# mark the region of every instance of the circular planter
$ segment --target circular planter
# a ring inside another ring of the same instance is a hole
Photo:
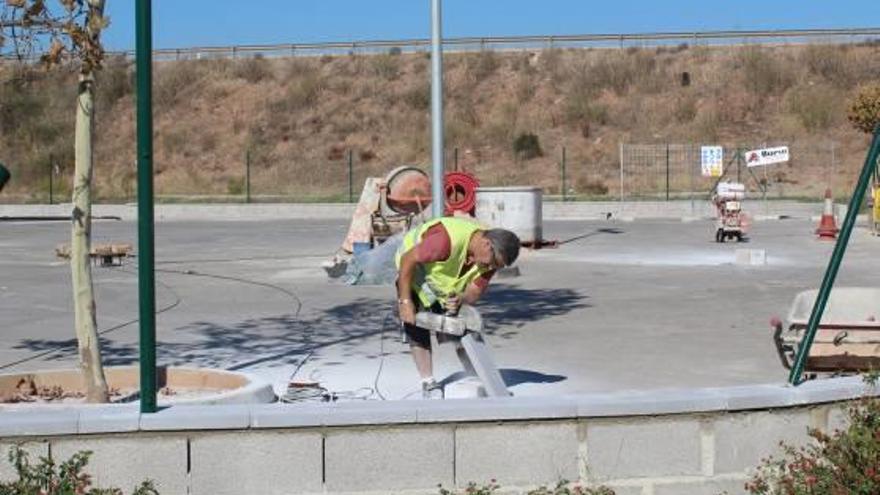
[[[277,400],[270,384],[245,373],[203,368],[157,367],[158,401],[159,405],[194,405],[268,403]],[[65,399],[54,401],[18,402],[6,402],[7,398],[28,389],[58,390],[67,393],[84,394],[85,387],[81,371],[77,369],[63,369],[7,374],[0,374],[0,405],[7,406],[34,407],[38,406],[51,407],[58,405],[86,404],[75,399]],[[128,403],[137,401],[139,397],[139,366],[125,367],[106,367],[105,374],[109,389],[119,391],[111,399],[111,403]]]

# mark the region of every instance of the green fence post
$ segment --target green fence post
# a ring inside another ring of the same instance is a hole
[[[566,182],[566,148],[564,145],[562,148],[561,170],[562,178],[562,200],[563,202],[567,201]]]
[[[10,171],[0,162],[0,191],[2,191],[4,187],[11,177]]]
[[[157,411],[157,386],[155,312],[155,290],[153,166],[152,75],[152,35],[151,0],[136,0],[136,52],[137,126],[138,192],[138,275],[139,297],[139,329],[140,407],[141,413],[153,413]]]
[[[53,164],[54,160],[52,155],[50,153],[48,165],[49,195],[49,205],[54,205],[53,198]]]
[[[878,154],[880,154],[880,125],[874,131],[873,139],[867,155],[865,163],[849,203],[848,209],[830,260],[809,319],[806,332],[798,348],[797,355],[789,376],[789,381],[793,386],[802,383],[801,379],[809,352],[843,257],[861,204],[873,171],[877,164]]]
[[[666,201],[669,201],[670,179],[670,163],[669,156],[670,158],[669,149],[669,145],[670,144],[666,143],[665,152],[665,172],[666,176],[665,179],[665,183]]]
[[[246,167],[245,184],[245,200],[248,205],[251,201],[250,184],[250,172],[251,168],[250,157],[250,150],[249,147],[246,151],[245,162]]]

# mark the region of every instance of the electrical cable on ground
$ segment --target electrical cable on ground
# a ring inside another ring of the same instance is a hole
[[[0,365],[0,370],[9,368],[38,359],[45,356],[59,351],[67,347],[72,347],[76,345],[76,341],[70,344],[63,344],[57,348],[41,352],[16,361]],[[183,301],[173,288],[157,279],[157,284],[163,287],[174,295],[175,300],[170,304],[156,311],[156,315],[161,314],[178,306]],[[103,330],[97,332],[99,337],[118,330],[138,322],[140,318],[136,318]],[[119,270],[128,273],[135,273],[130,271],[121,268],[120,266]]]
[[[288,388],[287,392],[278,398],[283,402],[301,402],[307,400],[335,401],[339,399],[358,400],[367,400],[376,395],[382,400],[387,400],[379,389],[378,384],[384,366],[385,354],[384,346],[385,332],[389,319],[393,318],[393,310],[388,310],[382,322],[380,333],[380,362],[371,387],[364,387],[351,391],[331,391],[321,386],[299,387]],[[155,269],[155,272],[173,274],[203,277],[235,282],[269,288],[284,293],[295,302],[294,318],[299,319],[303,305],[301,299],[293,292],[277,285],[237,277],[199,272],[191,270]],[[16,361],[0,365],[0,370],[10,368],[49,355],[69,346],[75,346],[74,342],[55,349],[48,350]],[[182,299],[171,286],[157,279],[156,283],[174,295],[175,300],[170,304],[156,311],[157,315],[173,309],[181,303]],[[205,260],[203,262],[231,262],[266,259],[290,259],[290,257],[252,257],[246,258]],[[316,344],[298,364],[289,377],[288,383],[292,382],[296,374],[315,353],[317,346]],[[99,337],[139,322],[139,317],[98,332]],[[156,263],[158,264],[199,263],[203,260],[173,260]],[[137,275],[137,272],[126,269],[127,263],[117,268],[111,268],[126,273]],[[308,330],[313,331],[311,324],[306,326]],[[369,392],[365,396],[362,391]]]

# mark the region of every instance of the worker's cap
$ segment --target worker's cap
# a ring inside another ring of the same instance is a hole
[[[517,235],[510,231],[503,229],[490,229],[485,232],[485,235],[489,240],[492,245],[496,259],[502,261],[505,266],[510,266],[515,262],[518,256],[520,248],[520,240]]]

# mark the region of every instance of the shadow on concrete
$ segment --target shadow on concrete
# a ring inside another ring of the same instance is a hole
[[[511,338],[520,332],[510,328],[522,328],[528,323],[534,322],[551,317],[563,315],[577,309],[593,307],[588,303],[584,301],[590,297],[570,288],[547,289],[525,289],[507,284],[492,284],[478,306],[483,318],[487,334],[503,338]]]
[[[349,303],[305,314],[291,313],[227,323],[199,321],[169,330],[157,326],[157,362],[162,365],[181,365],[241,370],[268,363],[274,366],[297,365],[306,361],[327,365],[342,365],[350,359],[377,359],[388,353],[405,351],[397,342],[399,332],[391,294],[386,298],[360,298]],[[590,306],[582,301],[587,297],[571,289],[529,290],[499,284],[493,286],[480,306],[489,334],[506,339],[513,338],[526,323]],[[103,362],[108,366],[130,365],[138,363],[139,353],[137,342],[132,335],[138,324],[133,321],[127,335],[101,337]],[[42,359],[46,361],[75,360],[77,345],[76,340],[27,339],[16,345],[14,349],[25,349],[35,353],[48,352]]]
[[[389,338],[397,336],[397,326],[390,299],[361,298],[352,302],[307,315],[289,314],[243,320],[233,324],[199,321],[170,330],[157,327],[157,361],[163,365],[178,365],[201,366],[240,370],[262,364],[284,365],[299,364],[307,355],[312,362],[328,359],[324,350],[333,346],[332,359],[336,360],[355,357],[365,358],[380,357],[379,342],[364,347],[364,340],[381,334],[385,341],[385,353],[393,350]],[[13,348],[41,352],[51,351],[43,359],[49,361],[76,359],[76,339],[53,340],[43,339],[27,339]],[[136,364],[138,357],[138,345],[127,337],[125,341],[102,337],[102,355],[106,366]],[[187,341],[167,341],[172,334]]]
[[[550,375],[534,371],[521,369],[501,368],[499,371],[505,384],[509,387],[525,383],[555,383],[566,380],[569,377],[561,375]],[[441,385],[445,386],[467,377],[467,375],[462,370],[449,375],[440,381]]]

